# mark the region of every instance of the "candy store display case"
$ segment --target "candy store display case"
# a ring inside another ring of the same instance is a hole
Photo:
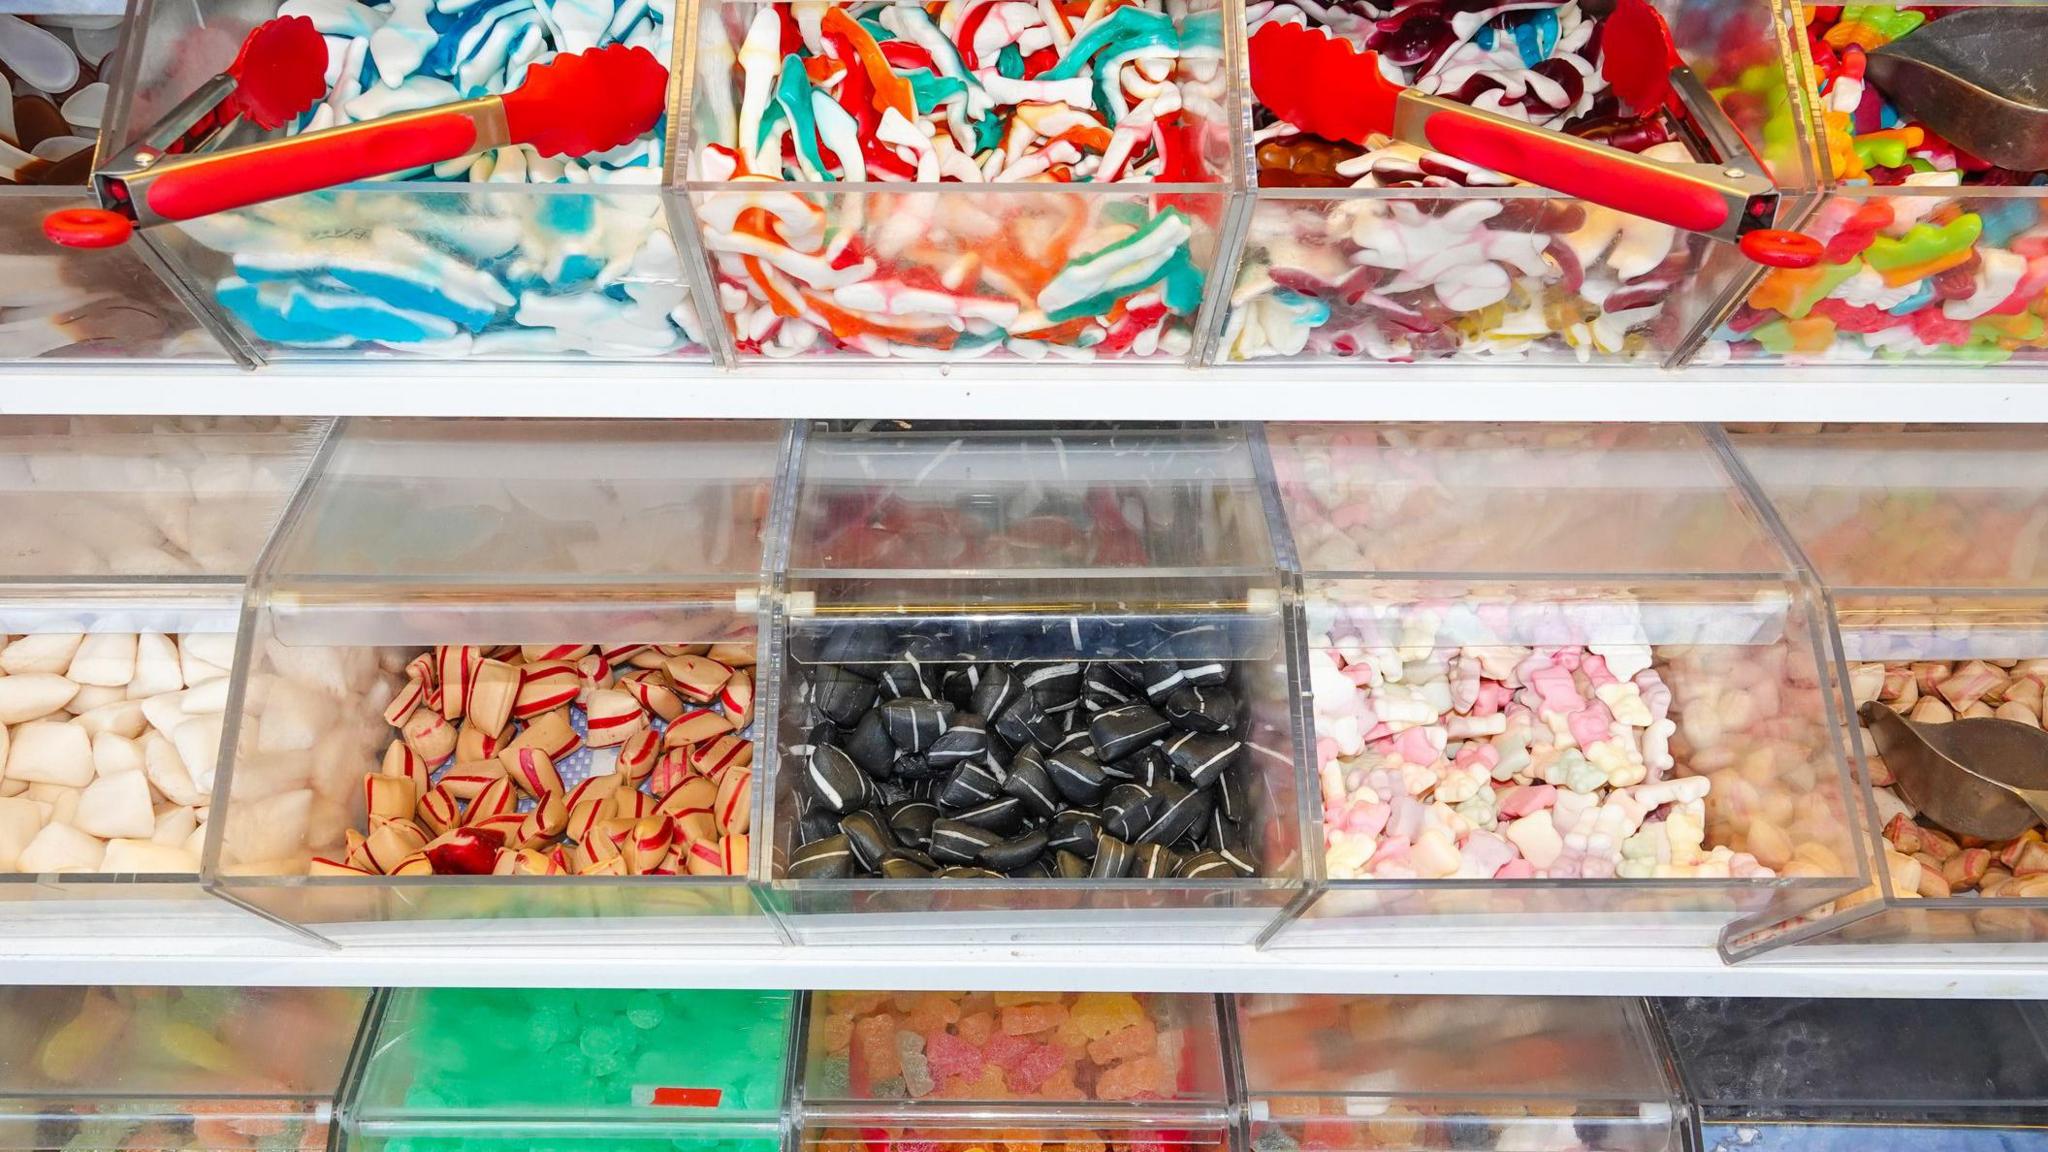
[[[1067,3],[1005,9],[999,20],[969,4],[930,13],[882,2],[833,2],[813,8],[768,0],[717,0],[697,7],[685,186],[728,335],[740,362],[800,357],[1194,363],[1200,359],[1240,189],[1234,6],[1217,0],[1108,6]]]
[[[2033,429],[1930,427],[1913,430],[1732,430],[1731,444],[1832,596],[1851,706],[1861,711],[1856,736],[1860,830],[1875,861],[1869,887],[1837,905],[1835,917],[1798,924],[1796,936],[1836,944],[2030,942],[2048,938],[2048,861],[2039,821],[2022,818],[2013,834],[1985,839],[1945,826],[1930,812],[1958,794],[1952,782],[1911,800],[1873,738],[1885,708],[1923,725],[1984,716],[2039,727],[2040,707],[2032,695],[2048,671],[2048,564],[2037,544],[2048,515],[2048,438]]]
[[[813,432],[800,455],[776,641],[775,751],[755,875],[792,935],[805,942],[1167,941],[1252,943],[1301,891],[1297,724],[1286,599],[1251,450],[1242,427],[1101,432]]]
[[[1509,184],[1497,175],[1399,142],[1369,149],[1298,131],[1249,94],[1251,125],[1246,162],[1253,204],[1214,356],[1219,364],[1276,359],[1648,365],[1682,362],[1761,271],[1726,244],[1531,185]],[[1679,163],[1695,159],[1665,119],[1625,114],[1602,70],[1607,21],[1593,4],[1372,4],[1356,10],[1280,0],[1253,0],[1243,6],[1249,33],[1275,23],[1299,23],[1375,52],[1388,79],[1526,121]],[[1781,197],[1778,227],[1792,227],[1812,206],[1822,171],[1800,74],[1801,38],[1791,4],[1768,0],[1656,0],[1676,47],[1747,144],[1749,170],[1760,160]]]
[[[1878,1148],[1939,1152],[2021,1152],[2048,1147],[2048,1024],[2037,1001],[1673,998],[1654,1002],[1693,1109],[1700,1152],[1850,1152]]]
[[[568,1152],[614,1148],[700,1152],[780,1152],[795,994],[786,991],[490,989],[391,989],[377,994],[368,1034],[342,1106],[342,1152],[457,1152],[532,1147],[537,1140]]]
[[[1825,906],[1868,881],[1851,798],[1834,663],[1818,598],[1702,429],[1670,425],[1274,426],[1265,435],[1301,575],[1315,776],[1309,858],[1317,896],[1268,946],[1519,943],[1581,947],[1720,944],[1732,956],[1752,929]]]
[[[1807,5],[1806,81],[1822,117],[1824,153],[1831,177],[1831,193],[1801,229],[1826,244],[1826,258],[1813,268],[1773,270],[1749,290],[1703,350],[1698,363],[2038,364],[2047,345],[2048,224],[2044,224],[2041,173],[2002,168],[1972,157],[1895,108],[1875,78],[1863,76],[1867,51],[1909,37],[1929,21],[1978,10],[2015,13],[2027,4],[1938,2],[1930,4]]]
[[[878,992],[821,991],[809,994],[803,1038],[797,1147],[804,1152],[904,1152],[921,1147],[955,1152],[994,1147],[1034,1147],[1049,1152],[1220,1152],[1229,1145],[1231,1116],[1219,998],[1190,994],[930,991]]]
[[[0,128],[0,258],[7,286],[0,294],[0,359],[227,361],[228,357],[137,246],[92,250],[59,247],[45,238],[41,225],[46,214],[93,205],[87,186],[97,150],[117,144],[105,129],[114,110],[109,94],[132,27],[120,4],[83,3],[78,0],[30,0],[0,13],[0,102],[6,113]]]
[[[787,451],[785,427],[775,423],[353,421],[346,423],[258,574],[246,611],[245,671],[231,703],[219,801],[228,811],[206,841],[206,873],[225,895],[337,942],[598,943],[613,939],[774,940],[777,933],[746,887],[754,754],[758,625],[775,482]]]
[[[72,988],[11,987],[0,992],[0,1148],[15,1152],[316,1152],[327,1147],[336,1102],[369,994],[359,990],[316,988],[180,988],[87,986]]]
[[[708,354],[671,214],[678,210],[667,188],[678,120],[672,113],[631,145],[579,158],[544,157],[523,144],[378,181],[362,182],[145,230],[140,234],[248,363],[393,357],[531,360],[590,358],[704,360]],[[669,109],[675,106],[673,59],[681,40],[677,4],[488,6],[434,16],[405,3],[300,4],[294,0],[211,0],[140,5],[144,21],[114,99],[122,141],[136,141],[172,107],[230,63],[249,30],[278,14],[310,16],[328,46],[327,87],[320,103],[276,136],[506,91],[555,54],[617,43],[646,48],[672,70]],[[237,144],[266,137],[244,123]]]
[[[194,931],[259,929],[262,923],[202,890],[200,868],[244,586],[266,541],[326,435],[328,422],[302,419],[13,417],[0,421],[0,554],[8,574],[0,586],[0,823],[0,896],[12,931],[35,936],[119,936],[149,926],[176,924]]]
[[[1241,1052],[1250,1150],[1257,1152],[1316,1150],[1419,1152],[1459,1149],[1582,1149],[1591,1152],[1686,1152],[1686,1107],[1643,1000],[1604,997],[1414,996],[1360,997],[1262,993],[1232,997]]]

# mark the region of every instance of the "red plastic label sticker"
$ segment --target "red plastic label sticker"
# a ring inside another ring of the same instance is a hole
[[[635,1105],[644,1106],[690,1108],[717,1108],[722,1100],[722,1089],[661,1086],[639,1086],[634,1089],[633,1097]]]

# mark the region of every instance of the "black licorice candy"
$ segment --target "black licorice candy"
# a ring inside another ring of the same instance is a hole
[[[1244,710],[1231,688],[1232,664],[1213,658],[1226,637],[1208,625],[1166,633],[1141,622],[1061,618],[1028,635],[960,621],[937,637],[890,641],[885,628],[844,644],[812,642],[814,652],[834,658],[796,666],[808,683],[795,694],[813,710],[798,720],[806,726],[795,816],[799,845],[828,842],[811,870],[819,877],[868,876],[1165,878],[1188,874],[1250,874],[1242,827],[1252,816],[1251,756],[1243,740]],[[1089,659],[1120,645],[1143,658]],[[1063,650],[1085,657],[1044,659]]]
[[[1146,703],[1135,703],[1123,705],[1098,712],[1088,721],[1088,732],[1098,759],[1105,762],[1115,761],[1144,747],[1170,727],[1168,720]]]

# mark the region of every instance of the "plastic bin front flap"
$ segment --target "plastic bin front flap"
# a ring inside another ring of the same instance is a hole
[[[1606,1152],[1682,1152],[1683,1107],[1641,1001],[1622,998],[1490,997],[1363,997],[1256,994],[1235,997],[1252,1147],[1257,1152],[1296,1152],[1300,1149],[1356,1149],[1581,1148]]]
[[[513,146],[334,188],[151,228],[139,234],[245,354],[257,360],[383,357],[533,359],[706,357],[699,312],[678,248],[667,187],[676,121],[667,116],[623,147],[577,157],[543,156],[531,145]],[[304,7],[275,0],[216,0],[203,5],[150,5],[135,35],[127,81],[111,100],[131,139],[233,59],[249,30],[278,15],[308,15],[328,41],[329,82],[313,109],[270,138],[512,90],[557,55],[616,43],[644,49],[672,69],[687,8],[662,1],[557,21],[544,8],[482,9],[463,20],[430,24],[406,6],[352,2]]]
[[[322,1149],[367,997],[363,991],[309,988],[11,988],[0,992],[0,1147],[15,1152],[94,1148],[270,1152]]]
[[[816,433],[805,443],[794,505],[780,643],[779,749],[765,865],[796,933],[881,939],[906,927],[972,941],[1112,933],[1251,942],[1271,921],[1300,877],[1295,750],[1282,582],[1248,442],[1239,427],[1200,430]],[[1156,773],[1126,767],[1130,813],[1107,858],[1084,828],[1110,800],[1110,781],[1041,791],[977,813],[981,777],[998,786],[1067,746],[1085,777],[1136,756],[1161,766]],[[843,758],[859,794],[821,790],[811,764],[834,772]],[[954,850],[951,827],[974,823],[1004,844]],[[930,748],[900,720],[915,711],[948,728]],[[1215,770],[1169,781],[1164,766],[1175,750]],[[1097,741],[1097,729],[1129,721],[1128,742]],[[878,851],[849,859],[834,848],[842,835]],[[1138,843],[1152,816],[1157,816],[1158,845]],[[1052,827],[1073,827],[1054,849]],[[1124,719],[1094,723],[1114,706]]]
[[[2048,674],[2048,567],[2038,543],[2048,523],[2042,436],[2030,429],[1932,427],[1908,430],[1844,429],[1739,432],[1730,439],[1832,594],[1852,707],[1891,708],[1919,724],[1985,716],[2039,727],[2041,684]],[[2048,853],[2035,843],[2040,827],[2008,840],[1977,841],[1938,825],[1900,792],[1867,727],[1860,729],[1858,770],[1868,808],[1865,829],[1881,862],[1871,887],[1839,907],[1842,917],[1830,943],[1915,939],[1951,942],[2031,941],[2048,935],[2039,899],[2048,895]]]
[[[1674,426],[1274,427],[1266,431],[1281,499],[1301,567],[1322,826],[1322,874],[1332,887],[1279,937],[1285,943],[1390,941],[1392,932],[1515,931],[1603,944],[1624,924],[1634,940],[1707,943],[1728,928],[1777,921],[1854,889],[1861,877],[1827,651],[1814,601],[1787,554],[1700,431]]]
[[[893,1116],[963,1129],[1047,1126],[1061,1119],[1119,1127],[1154,1124],[1165,1117],[1216,1125],[1227,1107],[1216,997],[1191,994],[925,991],[887,992],[820,991],[811,995],[804,1049],[804,1102],[807,1113],[850,1124]]]
[[[772,423],[539,422],[498,424],[364,421],[349,423],[260,580],[251,632],[251,683],[236,717],[233,803],[211,862],[237,893],[294,923],[370,928],[379,921],[469,921],[468,931],[530,931],[566,920],[701,916],[703,930],[772,935],[743,885],[751,824],[759,603],[774,482],[783,452],[783,427]]]
[[[2034,1002],[1687,998],[1656,1002],[1687,1092],[1697,1111],[1703,1152],[1761,1149],[1771,1152],[1850,1152],[1854,1149],[1904,1148],[1967,1152],[1997,1152],[2048,1147],[2048,1058],[2040,1006]]]
[[[374,1038],[348,1106],[347,1129],[350,1146],[396,1152],[521,1145],[537,1132],[549,1132],[552,1145],[574,1149],[685,1146],[705,1152],[770,1152],[777,1147],[784,1098],[793,993],[777,991],[502,989],[403,989],[383,993]]]
[[[1756,280],[1702,351],[1699,362],[1855,363],[1971,367],[2001,364],[2039,364],[2048,341],[2043,272],[2037,265],[2044,233],[2039,173],[2003,168],[1942,137],[1941,131],[1894,104],[1875,71],[1861,68],[1862,57],[1948,18],[1980,19],[1977,34],[1998,37],[2007,15],[2025,4],[1942,1],[1908,5],[1887,1],[1853,6],[1800,5],[1805,25],[1801,80],[1817,103],[1819,141],[1831,179],[1830,191],[1799,228],[1825,245],[1824,260],[1810,268],[1773,270]],[[1980,125],[1944,127],[1979,130],[2008,118],[1989,111]]]
[[[0,895],[22,931],[89,936],[132,929],[138,917],[245,919],[200,892],[198,878],[224,715],[235,669],[235,638],[244,583],[327,431],[326,421],[267,418],[13,417],[0,421],[0,497],[9,513],[0,525],[0,635],[0,723],[9,727],[0,762]]]
[[[1308,361],[1660,363],[1683,356],[1753,284],[1759,270],[1728,245],[1486,170],[1385,137],[1338,142],[1301,129],[1247,93],[1251,116],[1249,221],[1215,355],[1225,363],[1283,358]],[[1619,57],[1603,5],[1569,2],[1451,11],[1393,6],[1361,12],[1290,0],[1244,5],[1247,34],[1278,24],[1302,24],[1355,50],[1374,49],[1390,79],[1433,95],[1668,162],[1700,159],[1664,116],[1624,110],[1605,74]],[[1821,170],[1805,92],[1795,74],[1801,48],[1792,5],[1765,0],[1657,0],[1676,48],[1746,142],[1728,163],[1767,174],[1782,194],[1779,226],[1789,226],[1808,210]]]
[[[57,246],[42,233],[43,219],[52,212],[96,206],[87,186],[100,147],[112,148],[113,91],[131,26],[120,5],[81,4],[66,0],[26,0],[0,16],[0,40],[7,47],[0,71],[8,108],[0,129],[0,264],[8,276],[8,288],[0,300],[0,360],[152,360],[225,361],[228,356],[133,246],[86,249]]]

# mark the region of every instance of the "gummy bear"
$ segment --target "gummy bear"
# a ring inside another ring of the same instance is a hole
[[[984,1061],[981,1051],[968,1041],[943,1030],[935,1030],[925,1034],[925,1051],[933,1076],[943,1080],[954,1078],[973,1078],[979,1075]]]
[[[1122,1028],[1136,1025],[1147,1020],[1144,1008],[1135,997],[1127,993],[1082,993],[1077,996],[1069,1011],[1070,1022],[1089,1040],[1098,1040]]]
[[[853,1026],[854,1037],[853,1042],[866,1074],[871,1080],[882,1080],[901,1075],[902,1069],[896,1044],[897,1024],[894,1015],[880,1014],[861,1018]]]

